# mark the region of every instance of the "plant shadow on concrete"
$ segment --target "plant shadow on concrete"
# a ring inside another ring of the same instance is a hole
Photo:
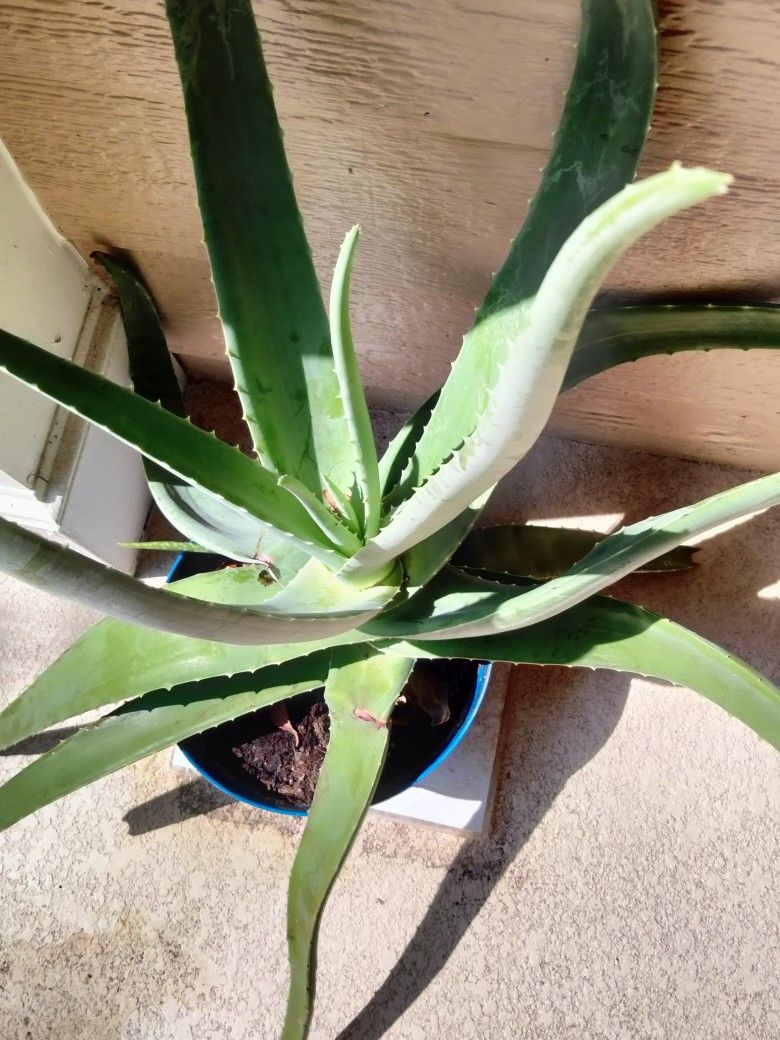
[[[201,816],[208,815],[215,810],[236,804],[233,798],[223,793],[203,779],[197,778],[182,784],[175,788],[154,797],[128,811],[122,819],[128,824],[129,836],[136,837]]]
[[[466,843],[453,862],[407,948],[378,991],[339,1036],[337,1040],[378,1040],[411,1006],[437,976],[503,876],[514,861],[571,777],[587,764],[605,744],[618,723],[625,706],[631,680],[626,676],[614,676],[600,686],[598,703],[594,703],[593,684],[600,678],[573,676],[564,669],[517,668],[512,681],[516,692],[524,690],[521,696],[509,697],[503,727],[504,737],[492,823],[489,833]],[[390,899],[384,912],[394,913]]]

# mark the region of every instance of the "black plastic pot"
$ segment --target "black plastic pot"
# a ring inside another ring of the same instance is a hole
[[[450,720],[439,726],[418,725],[392,728],[390,748],[372,804],[384,801],[420,781],[440,766],[455,749],[469,730],[485,695],[491,669],[489,664],[458,660],[425,662],[417,666],[434,669],[450,689]],[[202,776],[220,790],[235,799],[256,807],[289,815],[306,816],[306,809],[267,788],[243,767],[241,760],[233,753],[233,748],[271,730],[272,726],[267,708],[186,739],[179,746],[185,757]],[[168,576],[169,582],[214,569],[224,561],[211,554],[186,553],[178,556]],[[290,703],[289,710],[294,723],[297,713],[304,714],[314,700],[322,699],[323,690],[295,697]]]

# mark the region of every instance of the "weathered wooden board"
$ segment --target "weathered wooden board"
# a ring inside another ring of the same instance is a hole
[[[355,285],[355,327],[365,376],[373,398],[396,406],[420,402],[445,377],[466,326],[535,188],[572,64],[579,17],[578,0],[262,0],[257,6],[298,188],[324,285],[346,228],[358,220],[365,228]],[[135,258],[162,307],[175,348],[195,371],[226,371],[194,196],[180,95],[161,0],[1,0],[0,5],[0,133],[57,223],[85,254],[98,245],[126,248]],[[634,250],[612,275],[610,287],[620,294],[714,291],[780,298],[780,3],[759,0],[669,0],[660,4],[664,29],[661,92],[643,170],[655,171],[677,158],[731,170],[739,178],[732,193],[671,222]],[[648,360],[596,379],[562,399],[552,424],[567,435],[764,468],[780,464],[780,356],[728,354]]]

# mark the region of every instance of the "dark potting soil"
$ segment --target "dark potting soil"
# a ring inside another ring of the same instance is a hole
[[[291,726],[297,736],[297,740],[291,731],[278,728],[232,748],[233,754],[242,762],[244,769],[261,782],[267,789],[290,799],[294,804],[308,807],[311,803],[317,779],[329,740],[329,715],[324,701],[314,701],[297,722],[292,719],[296,714],[293,706],[287,706]]]
[[[286,705],[290,725],[282,729],[278,709],[264,709],[189,739],[181,745],[200,762],[209,762],[214,778],[229,783],[234,777],[242,788],[255,786],[253,797],[281,807],[306,810],[310,805],[329,738],[329,714],[321,690],[293,698]],[[380,801],[397,793],[414,781],[422,770],[433,761],[448,742],[453,731],[462,721],[470,703],[477,666],[473,661],[418,661],[413,675],[391,717],[389,752],[374,801]]]

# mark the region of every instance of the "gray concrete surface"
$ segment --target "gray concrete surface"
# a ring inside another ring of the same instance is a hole
[[[323,921],[315,1040],[477,1040],[558,1040],[562,1038],[729,1040],[769,1040],[780,1035],[778,875],[780,871],[780,757],[736,722],[686,690],[610,674],[524,667],[515,671],[504,722],[501,766],[492,831],[479,841],[376,819],[364,827]],[[0,1036],[7,1040],[273,1040],[285,994],[284,898],[300,823],[253,811],[171,771],[165,752],[100,782],[0,835]],[[548,439],[542,442],[493,504],[495,518],[592,520],[602,528],[685,503],[746,478],[743,472]],[[634,578],[619,590],[721,642],[778,678],[777,574],[780,514],[775,511],[708,541],[692,574]],[[89,613],[0,579],[0,692],[8,700],[90,622]],[[4,776],[28,759],[19,754],[0,757]],[[44,737],[26,751],[48,746]]]

